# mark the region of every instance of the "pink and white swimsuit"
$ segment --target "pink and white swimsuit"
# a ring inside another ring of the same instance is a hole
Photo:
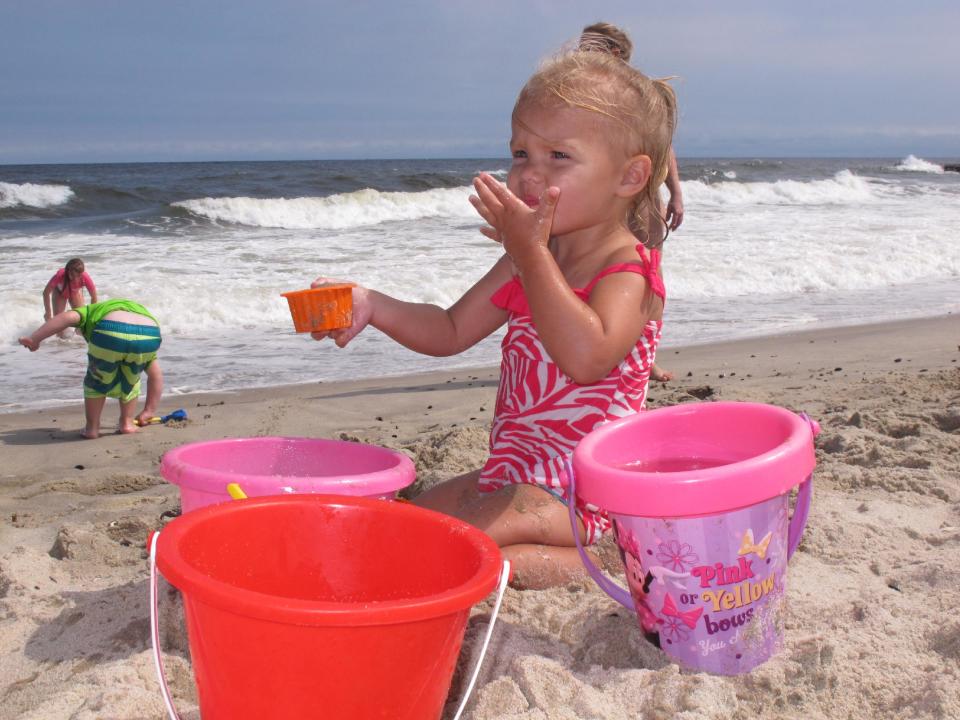
[[[491,303],[509,311],[507,331],[502,343],[501,375],[490,439],[490,455],[481,471],[478,488],[480,492],[492,492],[510,484],[525,483],[537,485],[568,502],[564,464],[580,440],[600,424],[641,411],[645,403],[650,375],[662,327],[662,320],[649,320],[634,348],[604,379],[589,385],[580,385],[564,374],[546,352],[538,336],[519,277],[514,277],[491,295]],[[648,260],[646,248],[638,244],[637,251],[642,264],[622,263],[603,269],[585,288],[573,290],[586,303],[595,285],[605,276],[619,272],[634,272],[646,278],[654,294],[665,300],[665,289],[659,273],[660,251],[652,250]],[[595,542],[612,527],[606,513],[578,499],[576,511],[585,525],[588,543]]]
[[[96,291],[95,285],[88,273],[84,271],[79,278],[68,280],[66,269],[61,267],[48,282],[47,287],[52,287],[56,289],[58,293],[64,297],[69,298],[72,292],[81,290],[85,287],[92,296]]]

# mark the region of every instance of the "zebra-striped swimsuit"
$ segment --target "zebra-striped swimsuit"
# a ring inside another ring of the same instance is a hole
[[[564,374],[548,355],[538,336],[520,279],[514,276],[491,296],[491,302],[509,312],[508,327],[502,343],[501,375],[490,439],[490,455],[481,471],[478,488],[480,492],[492,492],[511,484],[526,483],[537,485],[568,502],[564,464],[580,440],[600,424],[641,411],[645,403],[649,379],[662,326],[662,320],[649,320],[638,343],[607,377],[594,384],[580,385]],[[665,300],[665,290],[659,273],[660,253],[656,250],[650,251],[649,259],[643,245],[637,245],[637,251],[642,264],[623,263],[603,269],[585,288],[573,290],[585,303],[600,279],[612,273],[633,272],[643,275],[656,295]],[[605,513],[577,498],[576,512],[585,525],[588,543],[595,542],[610,529],[610,520]]]

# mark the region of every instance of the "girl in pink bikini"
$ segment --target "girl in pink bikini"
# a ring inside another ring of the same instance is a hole
[[[447,356],[464,351],[506,323],[499,389],[491,432],[489,457],[482,468],[442,483],[414,499],[416,504],[460,517],[494,537],[515,569],[514,586],[543,589],[583,575],[567,513],[568,496],[564,464],[581,438],[602,423],[643,410],[661,328],[665,291],[658,271],[660,254],[641,245],[628,228],[638,223],[644,228],[666,173],[676,114],[675,96],[667,84],[648,78],[612,54],[575,51],[545,64],[524,86],[513,109],[511,149],[513,161],[505,187],[486,173],[475,179],[471,202],[488,225],[482,232],[503,245],[504,255],[450,308],[405,302],[361,286],[353,288],[353,326],[313,335],[318,340],[329,336],[342,348],[369,324],[409,348],[428,355]],[[611,528],[609,517],[598,509],[576,501],[581,540],[592,544]]]
[[[69,301],[71,310],[85,305],[82,289],[86,288],[90,296],[90,304],[96,303],[98,299],[96,287],[90,276],[85,270],[84,262],[79,258],[72,258],[50,278],[43,291],[44,311],[44,321],[48,320],[64,311]],[[59,337],[64,337],[66,333],[59,333]]]

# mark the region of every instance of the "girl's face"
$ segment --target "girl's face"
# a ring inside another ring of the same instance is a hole
[[[628,164],[627,156],[610,137],[612,126],[602,115],[585,110],[561,106],[549,107],[527,104],[514,113],[510,146],[513,160],[507,181],[508,188],[530,207],[537,207],[541,196],[548,187],[557,186],[561,192],[553,222],[552,235],[561,235],[592,227],[616,218],[618,203],[623,199],[617,195]]]

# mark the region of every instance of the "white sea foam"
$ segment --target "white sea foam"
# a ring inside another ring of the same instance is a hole
[[[839,172],[831,179],[808,181],[782,180],[771,182],[722,182],[709,184],[696,180],[682,182],[686,202],[708,206],[785,205],[840,205],[852,203],[868,203],[880,201],[886,193],[897,192],[896,188],[884,188],[852,173],[848,169]]]
[[[892,169],[899,171],[942,174],[946,171],[942,166],[917,157],[911,154]]]
[[[104,231],[88,225],[63,225],[56,231],[10,228],[0,238],[0,413],[19,403],[41,403],[75,396],[84,371],[84,340],[48,340],[39,353],[27,353],[15,340],[42,322],[41,290],[63,258],[82,256],[102,296],[140,299],[160,318],[164,338],[162,352],[169,393],[393,374],[497,362],[497,335],[457,358],[425,358],[404,349],[372,329],[363,333],[345,350],[295,334],[281,292],[307,286],[318,274],[354,281],[406,300],[450,306],[495,262],[502,250],[477,231],[482,222],[467,201],[470,187],[405,193],[363,191],[322,198],[278,199],[202,198],[181,203],[192,215],[189,226],[179,212],[151,218],[149,239],[133,222]],[[946,178],[893,173],[864,177],[845,171],[810,181],[731,182],[714,173],[714,184],[685,180],[686,222],[667,244],[664,269],[668,295],[665,341],[674,345],[802,327],[819,321],[834,324],[960,310],[960,245],[956,241],[960,187]]]
[[[24,183],[20,184],[0,182],[0,208],[9,208],[19,206],[38,208],[45,208],[65,204],[74,196],[74,192],[69,186],[49,184]]]
[[[413,220],[430,217],[473,218],[475,214],[467,199],[471,191],[469,187],[447,189],[435,189],[419,192],[384,192],[368,189],[325,197],[313,197],[268,199],[244,197],[202,198],[172,203],[178,207],[182,207],[197,215],[216,221],[255,227],[340,230],[397,221]]]

